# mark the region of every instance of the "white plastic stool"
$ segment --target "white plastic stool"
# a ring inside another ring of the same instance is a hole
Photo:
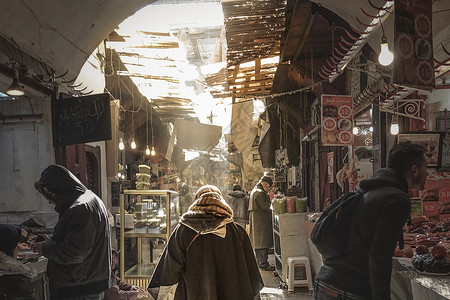
[[[300,256],[298,257],[288,257],[288,269],[287,278],[288,292],[293,293],[295,286],[307,286],[311,295],[313,291],[313,286],[311,270],[310,265],[309,258],[305,256]],[[306,279],[299,280],[295,280],[295,266],[304,266],[306,275]]]

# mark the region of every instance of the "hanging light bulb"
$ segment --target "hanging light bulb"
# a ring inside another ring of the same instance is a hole
[[[156,152],[154,146],[152,146],[151,152],[151,156],[155,156]]]
[[[178,176],[176,179],[176,182],[178,182],[178,184],[181,180]]]
[[[24,92],[18,81],[17,77],[16,76],[13,80],[12,84],[9,87],[6,93],[11,96],[20,96],[24,95]]]
[[[124,150],[124,143],[122,138],[120,138],[119,143],[119,150]]]
[[[131,147],[132,149],[136,149],[136,145],[134,137],[132,138]]]
[[[388,45],[387,38],[384,34],[381,39],[381,45],[380,43],[381,50],[378,59],[380,64],[384,66],[387,66],[391,64],[393,60],[394,57],[392,52],[390,51],[389,50]]]
[[[397,121],[393,121],[391,124],[390,129],[390,133],[393,135],[397,135],[399,132],[399,125]]]
[[[359,131],[359,129],[356,125],[354,128],[353,126],[353,133],[354,135],[358,135]]]
[[[145,155],[150,155],[150,150],[148,145],[147,145],[145,153],[147,154]]]

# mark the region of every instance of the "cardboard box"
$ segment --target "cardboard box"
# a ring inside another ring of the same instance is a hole
[[[129,228],[133,229],[134,227],[134,219],[133,214],[125,214],[125,228]],[[116,223],[116,227],[121,227],[120,220],[120,214],[116,214],[115,219]]]
[[[305,220],[305,226],[308,239],[309,238],[311,237],[311,233],[315,224],[316,223],[312,222]]]

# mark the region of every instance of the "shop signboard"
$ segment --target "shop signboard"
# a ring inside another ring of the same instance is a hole
[[[424,190],[420,192],[421,196],[423,215],[427,215],[430,220],[443,220],[450,219],[450,173],[446,172],[429,172],[429,177],[426,181]]]
[[[432,10],[433,0],[422,0],[420,1],[395,1],[395,8],[394,55],[394,83],[420,89],[431,90],[435,84],[433,54],[432,25]]]
[[[353,125],[352,121],[353,115],[353,100],[352,96],[340,95],[327,95],[323,94],[321,97],[322,118],[321,131],[322,144],[328,146],[341,146],[352,145],[353,139],[352,129]]]

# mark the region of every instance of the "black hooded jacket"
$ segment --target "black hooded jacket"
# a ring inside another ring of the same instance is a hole
[[[324,264],[316,277],[319,280],[352,293],[366,297],[373,300],[390,300],[390,285],[392,265],[392,256],[404,226],[410,214],[411,205],[408,193],[408,184],[401,174],[390,168],[379,169],[370,179],[361,181],[360,187],[366,191],[353,217],[349,240],[349,244],[345,254],[340,257],[332,259],[325,259]]]
[[[93,192],[89,190],[70,172],[66,168],[56,165],[51,165],[42,172],[41,177],[38,183],[56,196],[55,203],[55,209],[59,214],[59,220],[55,227],[52,239],[43,246],[43,253],[48,259],[47,271],[49,279],[50,291],[52,298],[59,299],[65,297],[101,293],[109,288],[111,254],[110,233],[106,209],[103,203]]]

